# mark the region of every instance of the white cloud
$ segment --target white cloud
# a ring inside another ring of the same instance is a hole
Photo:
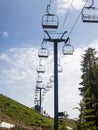
[[[8,93],[7,94],[7,95],[13,98],[22,103],[31,107],[35,104],[33,104],[34,98],[34,93],[36,82],[36,78],[37,74],[36,72],[36,68],[39,62],[38,55],[37,57],[38,51],[36,48],[12,48],[6,52],[2,54],[1,53],[0,64],[0,84],[5,87],[0,87],[0,92]],[[73,109],[73,108],[78,106],[78,102],[79,104],[81,97],[80,99],[78,88],[80,87],[79,84],[81,82],[80,75],[81,77],[80,64],[81,60],[81,55],[84,54],[84,50],[88,48],[86,47],[81,47],[83,48],[79,48],[75,49],[74,55],[70,56],[63,56],[61,59],[61,63],[63,67],[63,72],[61,73],[59,73],[59,111],[67,111],[71,118],[72,117],[73,118],[78,116],[79,112]],[[54,106],[54,92],[53,87],[46,95],[44,100],[43,101],[42,105],[45,110],[51,115],[53,116]],[[49,78],[52,74],[53,76],[53,56],[51,55],[48,59],[42,63],[45,64],[45,70],[46,70],[45,74],[42,75],[44,80],[44,82],[45,86],[49,80]],[[96,40],[94,43],[89,45],[88,47],[92,47],[97,49],[95,50],[98,50],[98,45]],[[4,62],[4,64],[1,63]],[[31,96],[32,94],[32,98]]]
[[[5,38],[9,36],[8,31],[7,33],[6,31],[2,33],[2,36]]]
[[[72,1],[72,8],[73,8],[77,10],[81,9],[82,8],[84,4],[83,0],[73,0],[73,3],[72,0],[57,0],[57,4],[58,8],[57,7],[58,11],[56,11],[60,14],[63,14],[66,10],[66,9],[70,8],[71,3]]]
[[[81,9],[82,8],[84,4],[83,0],[74,0],[73,3],[73,8],[77,9]]]
[[[1,59],[7,62],[11,62],[11,60],[8,56],[7,54],[3,53],[0,55],[0,59]]]
[[[35,69],[36,65],[36,58],[34,58],[37,57],[37,50],[32,48],[24,48],[20,49],[22,48],[15,49],[17,48],[12,48],[14,49],[11,49],[5,53],[1,54],[0,59],[1,59],[6,63],[4,64],[8,64],[7,67],[8,65],[8,69],[5,69],[3,72],[4,74],[13,80],[21,80],[27,78],[31,78],[33,75],[32,70]],[[33,57],[34,56],[35,54],[35,57]]]
[[[17,32],[16,34],[17,36],[22,34]]]

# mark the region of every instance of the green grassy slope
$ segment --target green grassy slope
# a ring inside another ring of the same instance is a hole
[[[5,95],[0,94],[0,120],[9,121],[7,122],[15,124],[21,127],[26,127],[27,125],[29,129],[30,126],[30,128],[35,127],[41,127],[45,129],[51,128],[53,125],[53,120],[43,116],[36,112],[37,111],[32,110],[29,108],[9,98],[4,96]]]
[[[2,120],[9,123],[14,124],[19,127],[24,129],[21,130],[53,130],[53,119],[51,118],[46,117],[31,109],[21,104],[16,101],[1,94],[0,95],[0,121]],[[66,125],[72,127],[72,129],[75,125],[75,121],[73,120],[67,119],[63,119]],[[62,124],[63,123],[60,123],[60,127]],[[17,130],[19,129],[14,129]],[[61,128],[60,130],[62,130]]]

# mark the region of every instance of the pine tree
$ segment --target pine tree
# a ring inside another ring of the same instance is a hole
[[[98,130],[98,124],[97,126],[98,122],[98,88],[97,90],[98,86],[98,64],[97,64],[95,55],[96,53],[95,49],[89,48],[85,51],[85,53],[82,57],[83,61],[81,63],[82,68],[81,69],[82,73],[83,73],[81,77],[82,81],[80,84],[83,86],[80,89],[79,87],[80,93],[80,94],[82,97],[82,103],[81,101],[82,107],[80,104],[81,109],[81,113],[80,115],[81,119],[80,117],[81,130]]]

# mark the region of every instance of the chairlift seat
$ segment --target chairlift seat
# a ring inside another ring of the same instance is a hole
[[[58,65],[58,71],[60,74],[63,70],[63,67],[60,65]]]
[[[83,22],[94,23],[98,23],[98,9],[95,7],[84,7],[82,11],[82,20]]]
[[[38,54],[39,57],[44,58],[48,58],[49,54],[49,53],[48,49],[44,48],[40,48]]]
[[[56,15],[52,14],[45,14],[44,16],[43,14],[42,21],[42,27],[44,30],[45,31],[56,31],[58,27],[59,23],[58,17]]]
[[[83,14],[82,17],[83,22],[96,23],[98,23],[98,15],[89,15]]]
[[[48,29],[46,28],[51,29],[57,29],[58,27],[58,25],[42,25],[43,28]]]
[[[43,93],[42,96],[44,97],[46,94],[47,93]]]
[[[35,96],[35,99],[38,99],[38,96]]]
[[[63,48],[62,52],[63,50],[63,55],[73,55],[74,50],[73,46],[69,44],[65,44],[63,47]]]
[[[35,97],[35,101],[36,100],[39,98]]]
[[[35,93],[39,92],[38,88],[37,90],[36,88]]]
[[[43,80],[41,76],[38,76],[36,80],[37,83],[42,83]]]
[[[46,90],[45,91],[44,89],[43,94],[46,94]]]
[[[37,70],[38,73],[44,73],[45,71],[45,67],[42,65],[38,65]]]
[[[36,93],[35,97],[39,98],[38,97],[38,93]]]
[[[36,89],[35,92],[36,94],[39,93],[39,90]]]
[[[51,76],[50,78],[50,82],[54,82],[54,76]]]
[[[47,86],[47,88],[52,88],[52,84],[50,83],[48,83]]]
[[[48,90],[49,92],[49,88],[45,88],[46,93]]]

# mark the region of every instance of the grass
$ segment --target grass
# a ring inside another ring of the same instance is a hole
[[[1,93],[0,95],[0,120],[3,120],[8,121],[17,125],[23,125],[23,124],[27,126],[31,126],[32,127],[34,125],[42,127],[44,127],[44,129],[47,128],[51,128],[53,125],[53,119],[50,119],[44,116],[43,116],[35,111],[15,101],[9,98],[4,96]]]
[[[16,101],[12,100],[12,99],[5,96],[1,94],[0,95],[0,120],[2,120],[9,123],[15,124],[17,126],[12,130],[25,130],[23,129],[28,130],[53,130],[53,119],[51,118],[46,117],[42,115],[34,110],[33,110],[28,107],[23,105]],[[75,122],[74,120],[64,119],[63,124],[65,126],[63,127],[61,122],[59,128],[59,130],[66,130],[65,125],[69,126],[73,128],[75,126]],[[65,122],[67,123],[64,124],[64,122]]]

